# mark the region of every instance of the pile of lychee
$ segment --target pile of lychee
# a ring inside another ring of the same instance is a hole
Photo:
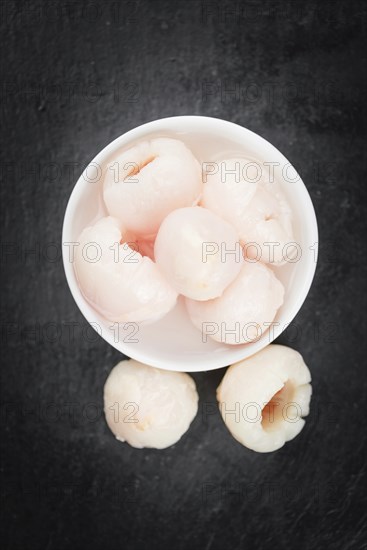
[[[154,323],[173,309],[179,295],[184,296],[189,317],[195,326],[204,333],[209,321],[231,327],[238,321],[250,327],[235,339],[219,330],[208,334],[215,340],[229,344],[244,344],[254,340],[267,330],[283,302],[284,288],[271,268],[287,262],[282,253],[285,244],[294,241],[291,210],[277,182],[270,181],[266,170],[257,178],[249,177],[249,160],[244,157],[228,158],[212,163],[204,169],[185,144],[177,139],[159,138],[142,142],[116,156],[104,170],[103,201],[108,214],[84,229],[78,239],[75,261],[76,274],[83,295],[102,316],[113,322]]]

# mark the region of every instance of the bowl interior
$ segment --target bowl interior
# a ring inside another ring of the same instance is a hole
[[[128,356],[156,367],[182,371],[204,371],[222,367],[247,357],[266,346],[282,332],[292,320],[300,308],[308,292],[315,272],[318,235],[314,209],[305,186],[288,161],[275,147],[253,132],[226,121],[204,117],[176,117],[148,123],[125,134],[106,147],[90,164],[79,179],[70,198],[65,216],[63,232],[63,254],[65,271],[70,289],[78,306],[85,317],[110,344]],[[295,239],[300,246],[302,254],[298,261],[273,269],[285,288],[284,304],[279,310],[271,330],[265,333],[254,343],[235,346],[220,344],[203,336],[191,323],[187,315],[183,300],[179,299],[177,306],[166,317],[152,325],[142,326],[131,324],[117,326],[101,317],[86,301],[80,291],[75,275],[68,243],[76,243],[82,229],[107,213],[102,198],[103,175],[106,165],[115,155],[138,141],[158,136],[175,137],[184,141],[200,162],[209,162],[232,156],[244,156],[257,161],[261,167],[265,163],[273,163],[275,177],[280,183],[293,211],[293,223]]]

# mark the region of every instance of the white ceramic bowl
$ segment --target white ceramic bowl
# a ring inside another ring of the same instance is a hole
[[[71,292],[81,312],[106,341],[127,356],[159,368],[181,371],[205,371],[223,367],[248,357],[263,348],[276,338],[294,318],[306,298],[314,276],[317,261],[318,233],[314,209],[305,185],[289,162],[274,146],[258,135],[249,130],[227,121],[202,116],[180,116],[153,121],[129,131],[112,142],[97,155],[79,178],[71,195],[65,214],[62,239],[64,268]],[[276,324],[257,341],[249,344],[234,346],[217,343],[209,338],[204,342],[201,332],[194,328],[189,320],[181,299],[175,309],[160,321],[155,324],[139,327],[133,325],[120,327],[119,336],[113,324],[100,316],[83,297],[76,279],[71,254],[72,245],[65,243],[75,243],[82,229],[106,213],[101,194],[103,183],[102,173],[105,166],[119,150],[128,148],[136,141],[159,135],[181,139],[189,146],[200,162],[215,161],[243,150],[244,155],[259,162],[276,163],[275,174],[293,210],[295,239],[302,249],[302,255],[298,262],[274,269],[285,287],[285,300],[275,319]]]

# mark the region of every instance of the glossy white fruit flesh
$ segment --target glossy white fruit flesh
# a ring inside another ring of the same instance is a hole
[[[79,244],[76,248],[75,259],[75,268],[78,281],[83,294],[96,310],[106,318],[114,322],[129,322],[144,323],[156,321],[169,312],[176,304],[177,294],[170,286],[155,264],[151,259],[136,252],[123,240],[123,231],[118,220],[111,217],[101,219],[94,225],[83,230],[78,240]]]
[[[207,300],[220,296],[228,285],[233,281],[240,271],[243,260],[242,250],[238,238],[238,233],[231,225],[208,210],[199,207],[177,209],[166,217],[158,232],[154,249],[156,262],[170,283],[178,293],[196,300]]]
[[[293,349],[278,345],[270,345],[261,351],[247,359],[231,366],[227,371],[217,391],[217,396],[222,417],[227,427],[235,439],[245,446],[258,452],[268,452],[277,450],[300,433],[305,423],[302,417],[309,415],[309,407],[312,391],[310,383],[311,375],[300,354]]]
[[[247,259],[243,264],[238,276],[219,298],[204,302],[200,302],[187,299],[186,303],[189,315],[193,323],[203,334],[204,342],[206,334],[218,342],[229,344],[244,344],[258,339],[268,330],[276,315],[278,308],[283,304],[284,290],[283,286],[269,267],[259,262],[250,263]]]
[[[104,182],[104,200],[110,215],[117,218],[123,223],[124,227],[140,235],[154,235],[165,217],[176,208],[197,204],[201,196],[202,188],[201,166],[185,144],[178,140],[166,138],[158,138],[150,141],[145,141],[124,152],[113,160],[107,167]]]
[[[231,223],[237,228],[242,243],[249,258],[256,258],[266,263],[281,265],[294,258],[298,249],[288,243],[295,242],[292,228],[292,213],[277,181],[270,181],[270,174],[264,166],[258,165],[259,175],[259,182],[252,166],[255,164],[246,159],[232,158],[218,162],[216,172],[212,170],[204,176],[205,183],[201,205],[207,208]]]
[[[118,440],[125,441],[134,447],[139,448],[147,447],[159,449],[163,449],[176,443],[188,429],[198,410],[198,397],[194,380],[188,374],[157,369],[133,360],[121,361],[111,372],[105,384],[104,391],[104,408],[107,424]]]

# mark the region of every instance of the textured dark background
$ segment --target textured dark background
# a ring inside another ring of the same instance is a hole
[[[2,315],[1,369],[2,547],[13,550],[189,548],[202,549],[362,549],[365,532],[365,476],[366,330],[362,284],[367,274],[363,232],[366,227],[366,172],[362,144],[366,129],[365,12],[362,1],[212,1],[141,1],[63,2],[1,2],[1,101]],[[173,447],[165,451],[135,450],[114,440],[102,416],[102,387],[119,354],[88,329],[67,288],[60,256],[61,227],[68,198],[79,173],[97,152],[118,135],[148,120],[179,114],[203,114],[228,119],[258,132],[281,150],[298,169],[314,201],[320,228],[320,260],[312,290],[294,324],[280,339],[302,353],[313,375],[312,411],[302,435],[274,454],[260,455],[243,448],[228,434],[215,408],[215,390],[225,370],[195,375],[202,408],[188,433]]]

